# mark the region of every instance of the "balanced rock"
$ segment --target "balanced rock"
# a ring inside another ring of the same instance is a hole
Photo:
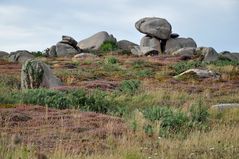
[[[122,41],[118,41],[117,44],[118,48],[124,51],[126,51],[130,52],[131,50],[132,48],[133,50],[134,46],[138,46],[138,45],[134,43],[127,40],[120,40]]]
[[[202,78],[217,78],[219,75],[216,73],[210,70],[196,69],[190,69],[176,76],[173,77],[177,79],[184,78],[189,78],[193,77]]]
[[[8,57],[10,55],[6,52],[2,51],[0,51],[0,59],[3,58]]]
[[[78,46],[77,48],[77,41],[72,38],[73,37],[63,35],[62,38],[62,40],[56,44],[56,48],[55,49],[58,57],[59,56],[64,56],[73,55],[77,54],[81,52],[81,50]],[[54,54],[54,45],[52,49],[53,56]]]
[[[225,59],[232,61],[239,61],[239,53],[233,53],[225,51],[226,52],[223,52],[219,54],[220,58]]]
[[[196,48],[197,46],[196,42],[191,38],[176,38],[174,39],[172,38],[170,39],[166,42],[165,51],[167,54],[170,54],[182,48],[190,47],[192,48]]]
[[[210,62],[217,61],[219,59],[219,55],[214,48],[210,47],[200,47],[196,49],[197,54],[201,55],[203,59],[201,59],[205,62]]]
[[[144,36],[141,40],[140,42],[140,46],[141,50],[143,53],[144,54],[146,55],[153,51],[157,53],[155,54],[162,53],[161,49],[161,45],[160,40],[157,39],[153,37],[148,36]]]
[[[109,35],[107,32],[103,31],[101,32],[99,32],[88,38],[81,41],[77,44],[77,46],[84,50],[99,50],[101,45],[106,41],[112,41],[116,43],[117,42],[116,37],[115,39],[113,35]]]
[[[9,60],[10,62],[14,62],[21,63],[21,64],[25,63],[25,61],[29,59],[33,59],[34,57],[29,51],[25,50],[17,50],[19,51],[11,52],[9,56]]]
[[[63,85],[62,84],[58,78],[52,73],[52,71],[49,66],[44,63],[43,62],[31,59],[28,59],[24,64],[22,67],[21,74],[21,87],[24,89],[32,89],[42,87],[48,88],[55,87]]]
[[[159,39],[166,40],[170,38],[171,31],[172,29],[171,25],[166,19],[154,17],[145,17],[147,18],[143,18],[136,22],[135,25],[136,29],[140,32]]]

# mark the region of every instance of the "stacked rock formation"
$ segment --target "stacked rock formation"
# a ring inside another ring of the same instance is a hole
[[[51,57],[58,56],[65,56],[78,54],[82,51],[81,50],[77,45],[77,41],[73,38],[72,37],[63,35],[62,38],[62,40],[55,45],[51,46],[49,50],[47,51],[47,55]]]
[[[178,39],[179,35],[175,33],[172,33],[172,27],[171,25],[166,19],[154,17],[148,17],[141,19],[135,23],[135,26],[138,31],[147,35],[143,37],[140,42],[140,46],[136,46],[130,51],[134,54],[139,55],[146,55],[163,53],[170,54],[182,48],[188,47],[195,48],[197,47],[196,42],[191,38],[179,38]]]

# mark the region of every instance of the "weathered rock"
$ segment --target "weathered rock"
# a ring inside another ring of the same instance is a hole
[[[161,49],[161,45],[160,40],[157,39],[153,37],[148,36],[144,36],[141,40],[140,42],[140,46],[141,50],[145,55],[153,51],[158,53],[155,54],[162,53]]]
[[[168,54],[172,53],[178,50],[179,49],[189,47],[196,48],[197,46],[196,42],[191,38],[180,38],[172,39],[173,38],[169,39],[166,43],[165,52]]]
[[[196,55],[195,52],[196,54],[195,50],[197,49],[190,47],[185,47],[187,48],[182,48],[172,53],[172,55],[180,55],[180,59],[184,60],[191,59]]]
[[[191,78],[195,77],[200,78],[216,78],[220,76],[218,74],[214,72],[209,70],[197,69],[190,69],[176,76],[173,77],[177,79],[186,78]]]
[[[73,38],[69,36],[63,35],[62,37],[62,41],[59,42],[63,43],[68,44],[74,47],[78,46],[77,45],[77,41]]]
[[[134,43],[127,40],[120,40],[122,41],[118,41],[117,44],[118,48],[124,51],[129,51],[130,53],[131,49],[132,49],[135,47],[133,46],[138,46],[138,45]]]
[[[225,103],[223,104],[217,104],[212,106],[211,108],[216,109],[222,110],[227,109],[231,109],[235,108],[239,109],[239,103]]]
[[[49,66],[44,63],[43,62],[31,59],[28,59],[24,64],[22,67],[21,74],[21,85],[23,89],[32,89],[42,87],[48,88],[55,87],[63,85],[62,84],[58,78],[52,73],[52,71]]]
[[[172,33],[170,36],[170,38],[174,39],[179,37],[179,34],[175,33]]]
[[[219,59],[219,55],[214,48],[210,47],[200,47],[196,49],[196,52],[197,54],[202,56],[202,60],[205,62],[210,62],[217,61]]]
[[[10,55],[6,52],[2,51],[0,51],[0,58],[5,58],[9,56]]]
[[[239,61],[239,53],[231,53],[226,51],[219,54],[219,55],[221,59],[226,59],[232,61]]]
[[[99,32],[88,38],[81,41],[77,44],[77,46],[84,50],[98,50],[102,44],[106,41],[110,41],[117,42],[116,38],[113,37],[113,35],[109,35],[107,32],[103,31],[101,32]]]
[[[131,53],[134,55],[139,56],[143,56],[144,55],[140,48],[140,46],[135,46],[131,49]]]
[[[22,64],[26,62],[25,61],[29,59],[33,59],[34,57],[29,51],[25,50],[19,50],[15,52],[11,52],[9,56],[9,61],[12,62],[17,62]]]
[[[56,44],[56,48],[57,56],[65,56],[78,54],[81,52],[72,46],[68,44],[59,42]]]
[[[57,55],[56,49],[56,45],[52,45],[54,46],[51,46],[48,52],[48,56],[52,57],[56,57]]]
[[[169,22],[165,19],[154,17],[145,17],[147,18],[143,18],[136,22],[135,25],[136,29],[142,33],[149,35],[156,38],[165,40],[170,38],[170,36],[172,28]]]

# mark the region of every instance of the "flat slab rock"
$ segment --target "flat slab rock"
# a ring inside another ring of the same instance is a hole
[[[239,103],[225,103],[223,104],[217,104],[212,106],[211,108],[216,109],[222,110],[225,109],[231,109],[235,108],[239,109]]]
[[[214,72],[209,70],[197,69],[190,69],[176,76],[173,77],[176,78],[176,79],[185,77],[190,76],[197,76],[199,78],[208,78],[212,77],[215,78],[219,75],[218,74]]]

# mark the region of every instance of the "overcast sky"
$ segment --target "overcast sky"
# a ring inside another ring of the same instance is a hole
[[[126,39],[138,43],[143,35],[136,30],[134,26],[135,22],[141,18],[152,16],[166,18],[171,24],[174,32],[178,33],[182,37],[191,37],[197,42],[198,46],[212,46],[219,52],[225,50],[239,52],[239,0],[0,0],[0,50],[9,52],[21,49],[26,49],[32,51],[40,50],[41,51],[61,40],[61,35],[69,35],[73,37],[78,41],[88,37],[97,32],[104,31],[114,35],[119,40]]]

